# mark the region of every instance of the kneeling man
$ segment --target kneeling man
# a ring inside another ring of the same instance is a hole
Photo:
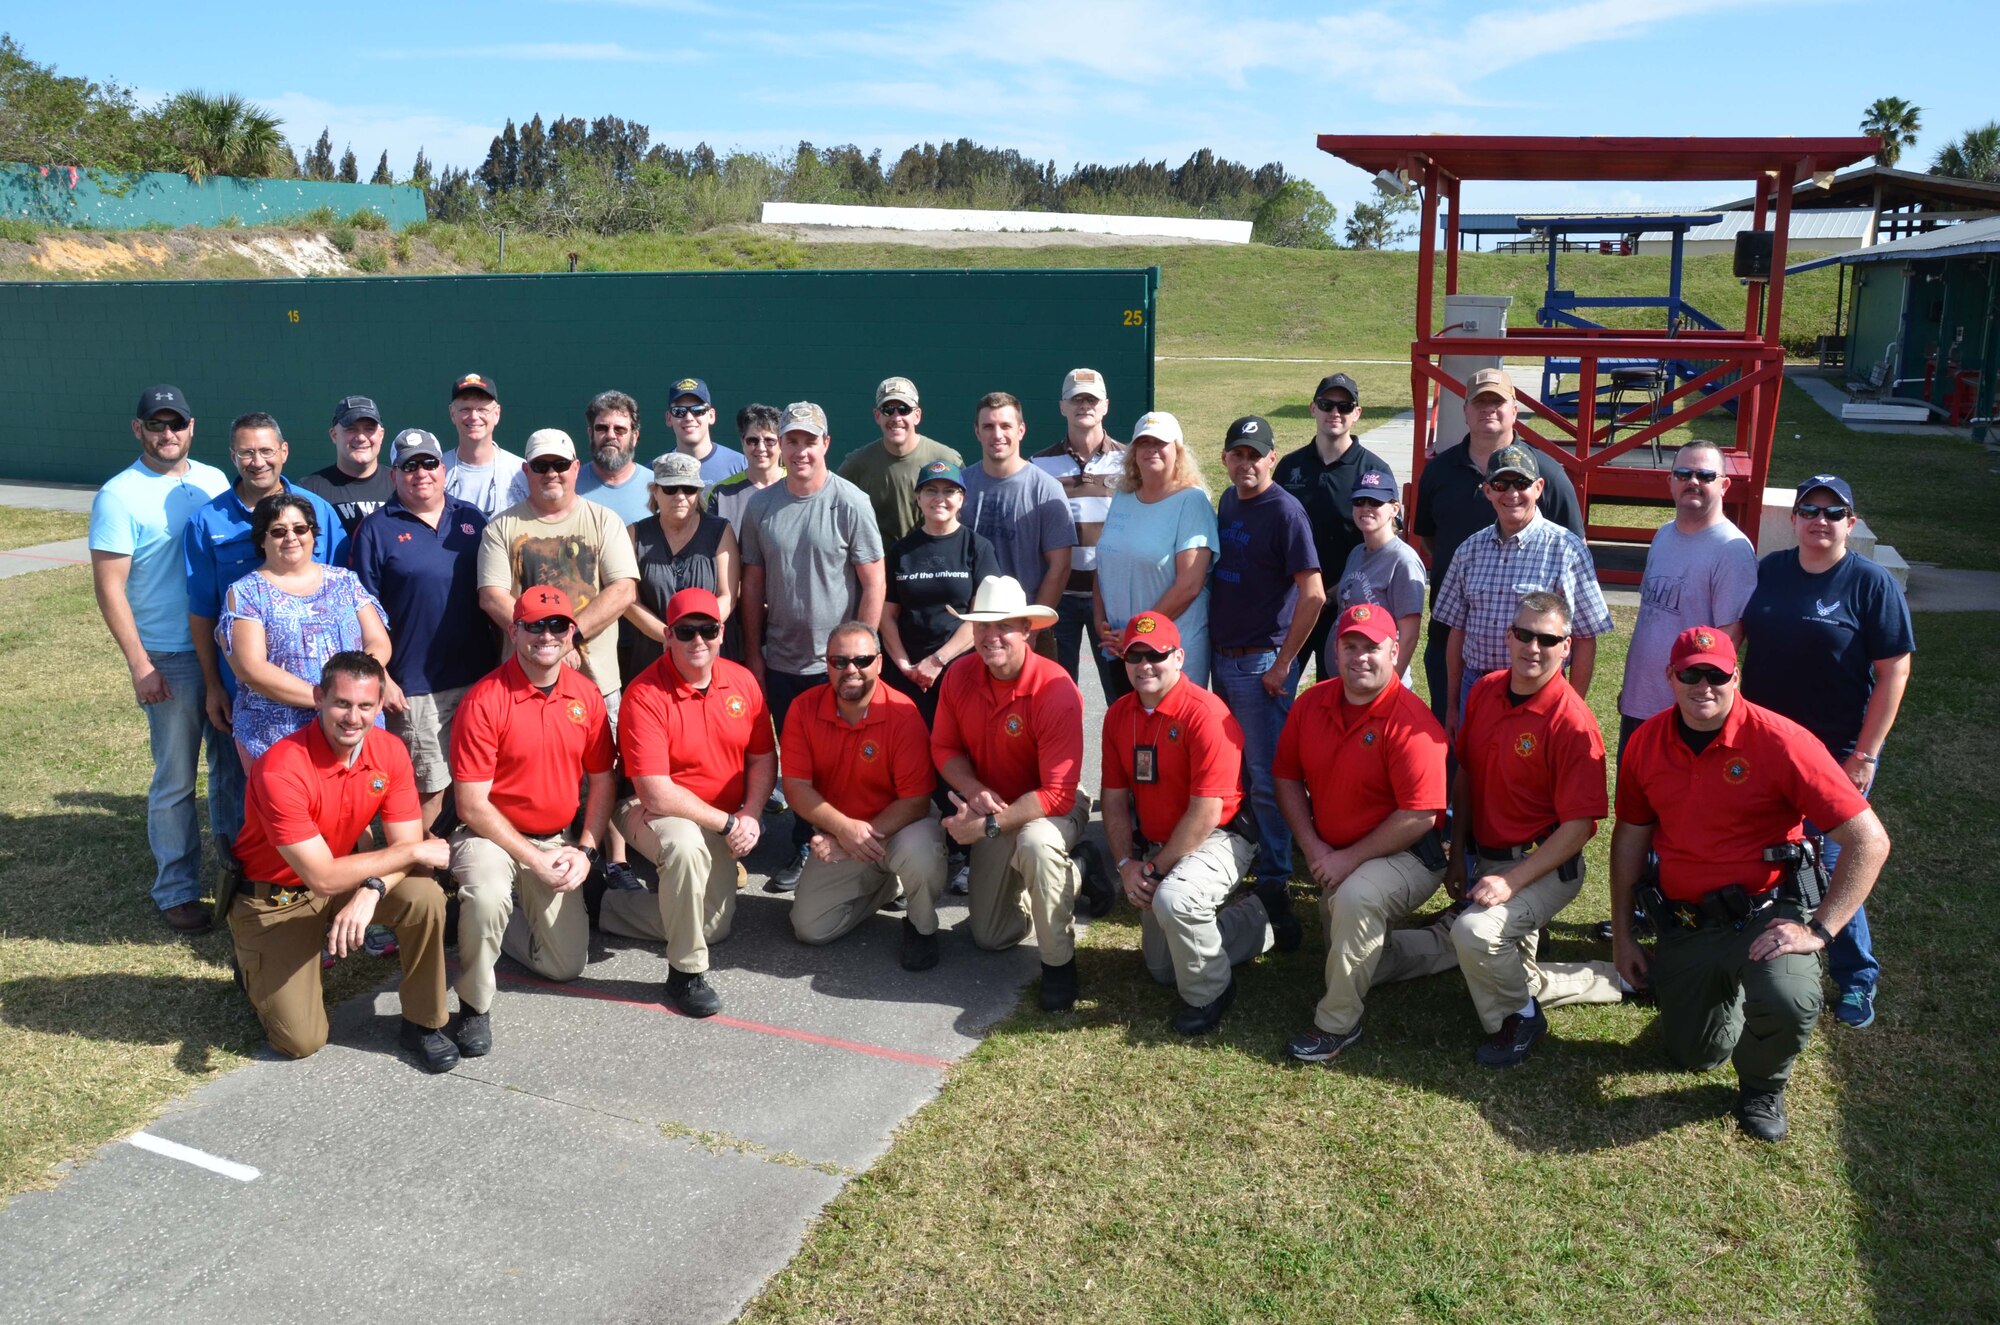
[[[328,659],[313,690],[317,720],[273,745],[248,774],[245,825],[235,847],[245,875],[232,900],[222,898],[244,987],[273,1049],[290,1058],[306,1057],[325,1045],[328,1029],[321,987],[321,950],[340,956],[360,949],[368,926],[379,921],[395,930],[403,973],[401,1042],[431,1072],[444,1072],[459,1063],[459,1051],[445,1034],[444,894],[430,876],[411,872],[445,867],[446,845],[423,835],[420,806],[409,756],[400,741],[374,725],[389,680],[381,663],[364,652],[340,652]],[[371,820],[381,816],[384,848],[358,853],[353,849]]]
[[[901,892],[907,899],[900,965],[911,971],[931,969],[938,961],[936,902],[945,878],[945,837],[929,805],[936,778],[925,725],[914,701],[881,683],[882,648],[876,632],[863,622],[849,620],[830,632],[825,659],[829,682],[804,691],[791,705],[781,744],[785,793],[794,812],[815,828],[790,916],[794,934],[806,944],[826,944],[848,933]]]

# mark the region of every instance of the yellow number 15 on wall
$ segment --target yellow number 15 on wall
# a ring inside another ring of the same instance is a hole
[[[287,312],[287,321],[294,324],[300,323],[300,313],[298,309],[289,309]]]

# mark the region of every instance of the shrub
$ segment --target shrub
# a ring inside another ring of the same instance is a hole
[[[382,273],[388,269],[388,258],[380,248],[372,248],[353,256],[352,265],[356,270],[367,273]]]
[[[37,242],[42,232],[41,228],[33,222],[17,218],[0,218],[0,239],[25,244],[32,244]]]
[[[340,224],[327,230],[327,237],[334,247],[344,254],[353,254],[358,241],[356,232],[353,228]]]
[[[345,224],[357,230],[376,231],[384,231],[388,229],[388,220],[379,212],[371,208],[359,208],[346,218]]]

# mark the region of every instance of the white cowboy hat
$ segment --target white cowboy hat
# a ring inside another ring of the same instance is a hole
[[[962,612],[950,607],[952,615],[962,620],[977,622],[995,622],[1018,618],[1028,620],[1032,629],[1040,629],[1056,621],[1058,617],[1057,609],[1029,602],[1021,583],[1010,576],[988,576],[978,587],[970,609]]]

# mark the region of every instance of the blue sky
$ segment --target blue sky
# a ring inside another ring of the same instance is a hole
[[[1873,98],[1895,94],[1924,107],[1924,134],[1902,163],[1922,170],[1939,145],[2000,114],[1989,8],[1955,1],[1886,7],[1859,0],[1650,0],[1493,4],[1436,0],[1280,5],[1207,0],[1014,0],[903,6],[847,0],[726,4],[708,0],[504,0],[476,5],[351,2],[333,8],[209,2],[188,9],[119,0],[95,5],[43,5],[0,21],[35,60],[136,87],[144,100],[186,87],[238,91],[281,115],[295,144],[330,126],[336,151],[351,142],[366,174],[384,147],[401,175],[421,144],[434,162],[476,166],[506,118],[616,115],[650,125],[656,142],[787,152],[799,141],[881,147],[888,160],[913,141],[967,138],[1058,162],[1181,161],[1200,146],[1254,166],[1273,159],[1319,185],[1345,212],[1367,181],[1313,147],[1316,133],[1847,134]],[[1471,210],[1705,204],[1742,194],[1735,188],[1493,184],[1466,190]]]

